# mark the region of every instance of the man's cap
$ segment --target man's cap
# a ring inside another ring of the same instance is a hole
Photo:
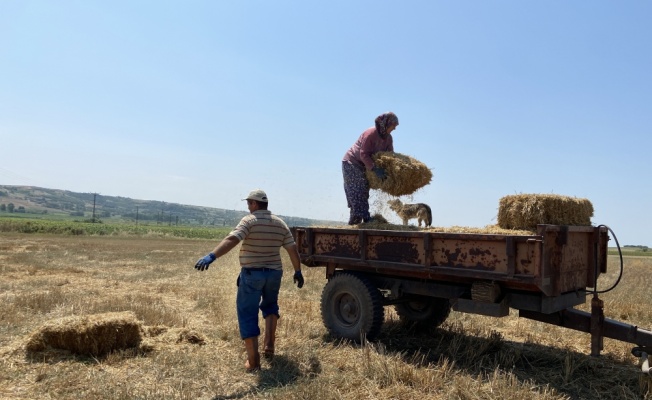
[[[246,198],[241,200],[254,200],[262,202],[268,202],[268,199],[266,194],[263,190],[259,189],[255,189],[250,192]]]

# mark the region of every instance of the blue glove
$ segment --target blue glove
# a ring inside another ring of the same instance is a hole
[[[386,170],[380,167],[373,167],[372,171],[373,171],[380,180],[384,180],[388,177],[387,176]]]
[[[301,270],[297,271],[295,271],[293,279],[294,283],[296,283],[298,288],[302,288],[304,284],[304,279],[302,275]]]
[[[210,264],[216,259],[216,257],[213,253],[209,253],[209,254],[202,258],[198,260],[196,264],[195,265],[195,269],[200,270],[198,271],[203,271],[208,269]]]

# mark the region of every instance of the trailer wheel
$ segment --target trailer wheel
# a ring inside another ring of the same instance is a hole
[[[340,273],[331,278],[322,291],[321,302],[321,310],[323,323],[333,337],[349,339],[360,343],[363,336],[372,341],[379,333],[384,319],[384,309],[382,303],[382,294],[367,279],[348,273]]]
[[[424,297],[419,297],[403,303],[396,304],[395,309],[403,324],[418,330],[426,330],[434,328],[440,325],[446,320],[450,313],[451,307],[449,300],[444,298]]]

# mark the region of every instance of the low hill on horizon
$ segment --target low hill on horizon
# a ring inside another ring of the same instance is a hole
[[[228,226],[235,226],[243,216],[248,215],[246,211],[188,205],[158,201],[133,199],[124,197],[75,192],[65,190],[44,188],[33,186],[0,185],[0,216],[13,213],[40,214],[46,216],[80,218],[103,220],[130,221],[146,223],[161,223],[173,225]],[[289,226],[340,225],[343,222],[311,219],[302,217],[279,215]]]

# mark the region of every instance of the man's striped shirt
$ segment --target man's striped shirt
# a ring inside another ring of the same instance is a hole
[[[244,217],[229,235],[238,238],[242,243],[239,255],[240,263],[243,268],[260,268],[262,267],[282,270],[282,265],[280,253],[280,247],[286,247],[295,243],[291,232],[283,220],[273,214],[268,210],[256,210],[251,214]]]

